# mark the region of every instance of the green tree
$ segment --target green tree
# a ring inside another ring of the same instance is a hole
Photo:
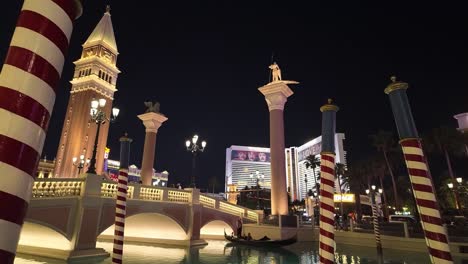
[[[318,176],[315,171],[317,170],[315,169],[320,167],[320,159],[314,155],[310,155],[306,157],[304,164],[306,168],[306,169],[311,168],[312,170],[315,183],[316,185],[318,182]],[[317,191],[318,193],[318,190]]]
[[[400,210],[400,205],[398,197],[397,188],[395,178],[392,167],[389,161],[388,154],[395,144],[395,141],[392,133],[388,131],[380,130],[376,134],[370,135],[373,145],[377,150],[382,153],[390,176],[391,177],[395,201],[395,207]]]

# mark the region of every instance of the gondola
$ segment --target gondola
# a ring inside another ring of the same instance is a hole
[[[234,245],[246,245],[250,246],[269,247],[279,247],[289,245],[294,243],[297,242],[297,237],[295,236],[291,238],[283,240],[269,240],[269,239],[265,237],[259,240],[247,240],[233,236],[229,236],[224,232],[225,239],[229,241]]]

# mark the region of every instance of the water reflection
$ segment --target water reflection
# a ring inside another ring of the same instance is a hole
[[[193,248],[176,248],[165,246],[154,246],[126,243],[124,246],[124,263],[129,264],[151,264],[155,263],[168,264],[216,264],[220,263],[245,264],[311,264],[319,263],[318,254],[318,247],[317,243],[307,242],[301,242],[289,246],[278,248],[259,248],[229,244],[225,241],[213,240],[208,240],[208,245],[203,247]],[[346,264],[370,264],[377,263],[374,248],[352,246],[348,245],[337,245],[338,250],[336,254],[337,263]],[[385,264],[415,264],[430,263],[429,259],[427,254],[392,250],[387,250],[384,250]],[[14,264],[65,264],[63,261],[20,255],[19,254]],[[108,252],[112,252],[112,243],[108,242],[98,242],[98,247],[102,247]],[[102,261],[96,262],[87,261],[82,263],[91,264],[110,264],[112,259],[108,258]],[[455,263],[463,263],[460,259]]]

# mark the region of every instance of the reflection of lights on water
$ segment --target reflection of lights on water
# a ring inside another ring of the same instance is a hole
[[[175,261],[182,261],[186,254],[186,249],[182,248],[166,248],[162,247],[141,245],[126,243],[124,243],[124,248],[123,250],[124,254],[124,258],[127,258],[131,260],[150,260],[155,261],[152,263],[156,263],[155,259],[159,263],[179,263]],[[108,252],[112,252],[113,243],[109,242],[97,242],[97,247],[102,247]]]

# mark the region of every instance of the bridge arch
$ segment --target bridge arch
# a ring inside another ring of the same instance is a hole
[[[226,229],[226,233],[229,234],[237,228],[237,222],[240,217],[217,210],[209,208],[203,208],[202,213],[200,225],[200,234],[203,235],[209,234],[218,236],[224,234],[223,229]]]
[[[32,221],[28,219],[23,224],[20,235],[19,245],[26,246],[40,247],[56,249],[65,250],[71,250],[72,246],[70,241],[62,231],[49,224],[38,221]]]
[[[140,213],[125,217],[125,236],[127,239],[136,238],[143,238],[147,240],[169,239],[174,240],[187,240],[187,233],[183,226],[177,220],[170,216],[159,213]],[[112,224],[100,234],[100,238],[109,238],[114,236],[114,224]]]
[[[206,223],[201,227],[200,231],[200,235],[206,238],[216,237],[223,236],[225,230],[226,234],[230,234],[235,231],[235,227],[226,222],[222,220],[213,220]]]

